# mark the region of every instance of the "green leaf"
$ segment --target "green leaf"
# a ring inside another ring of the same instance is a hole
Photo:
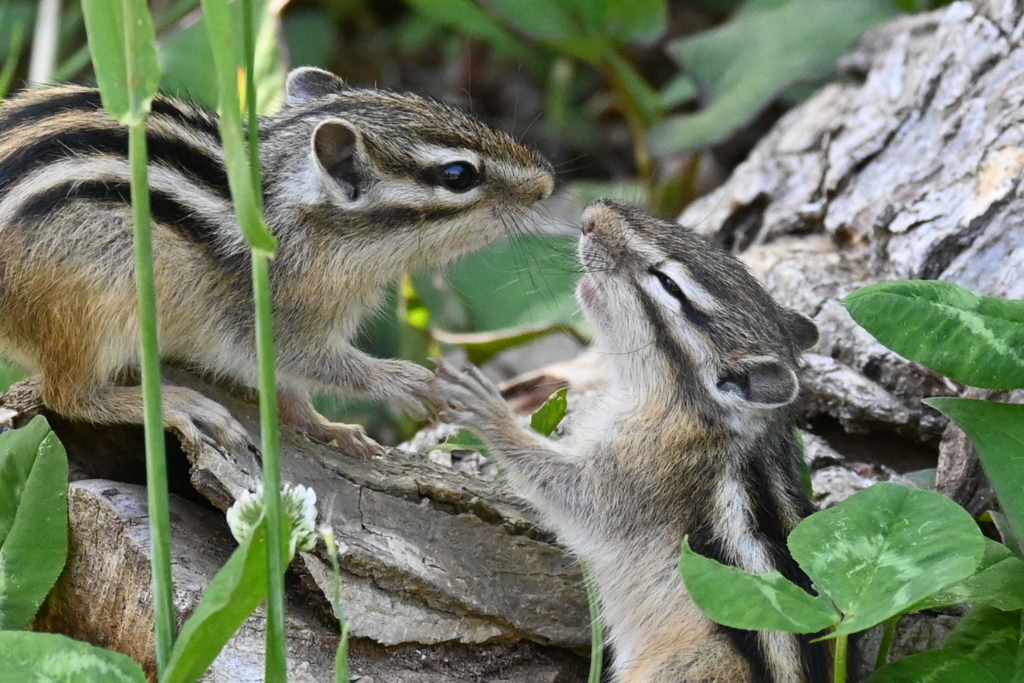
[[[694,601],[708,617],[718,623],[735,628],[750,630],[776,630],[797,633],[816,633],[837,623],[840,617],[825,598],[812,596],[774,570],[762,575],[749,573],[737,568],[724,565],[695,553],[684,538],[680,563],[680,568],[687,590]]]
[[[487,5],[505,23],[537,40],[588,61],[598,61],[602,52],[616,44],[652,41],[664,33],[667,23],[667,5],[665,0],[489,0]]]
[[[719,142],[741,128],[777,96],[795,83],[822,80],[833,74],[836,61],[866,29],[895,15],[896,11],[887,0],[792,0],[738,13],[728,22],[714,29],[669,43],[667,50],[701,86],[707,102],[703,111],[672,118],[652,130],[649,138],[651,151],[660,155],[676,154]]]
[[[0,54],[4,55],[0,69],[0,101],[6,98],[22,55],[29,24],[27,19],[13,21],[8,23],[6,19],[7,8],[0,8],[0,26],[9,27],[10,44],[8,50],[0,50]],[[0,31],[0,40],[7,37]]]
[[[880,668],[868,679],[867,683],[1007,683],[1006,681],[994,678],[987,670],[963,655],[945,650],[939,650],[909,656]]]
[[[815,586],[832,600],[845,616],[833,635],[849,634],[869,628],[909,608],[932,594],[972,575],[984,556],[984,539],[970,515],[953,501],[935,492],[913,489],[882,481],[856,494],[835,507],[815,513],[798,524],[787,541],[792,555],[814,582]]]
[[[999,533],[1002,540],[1014,556],[1023,561],[1024,561],[1024,551],[1015,535],[1008,519],[1003,512],[996,510],[989,510],[987,513]]]
[[[988,605],[998,609],[1008,611],[1024,609],[1024,562],[1012,556],[1011,552],[1006,546],[986,538],[985,554],[975,574],[963,581],[950,586],[927,598],[913,607],[914,611],[929,609],[967,603]]]
[[[595,19],[594,11],[573,0],[491,0],[487,5],[503,24],[512,26],[538,41],[589,62],[597,62],[611,45],[611,37],[596,31],[593,26]]]
[[[959,285],[938,281],[896,281],[875,284],[861,289],[848,296],[844,302],[852,317],[883,344],[900,354],[956,381],[983,388],[1002,390],[1024,387],[1024,301],[1009,301],[977,294]]]
[[[466,450],[478,452],[489,460],[493,460],[492,455],[486,443],[474,432],[467,428],[460,428],[456,434],[448,437],[445,441],[433,448],[446,452],[457,450]]]
[[[0,434],[0,630],[14,630],[26,628],[33,618],[62,571],[66,559],[68,546],[68,463],[63,447],[43,417],[37,416],[25,427]]]
[[[666,0],[607,0],[607,11],[604,27],[609,34],[626,43],[645,43],[658,39],[667,30],[668,12]],[[593,0],[577,0],[583,3],[593,2]]]
[[[1019,641],[1021,634],[1021,611],[1004,611],[984,605],[974,608],[959,622],[945,643],[943,650],[956,653],[967,657],[986,670],[998,681],[1010,681],[1013,677]]]
[[[687,74],[680,74],[671,80],[661,91],[660,95],[662,107],[667,109],[672,107],[690,102],[696,99],[699,93],[698,86],[692,77]]]
[[[93,63],[104,107],[121,123],[128,125],[141,123],[149,110],[150,103],[159,88],[160,72],[155,45],[155,32],[146,0],[82,0],[82,6]]]
[[[206,671],[228,641],[260,604],[268,597],[268,556],[266,520],[259,524],[248,540],[237,548],[208,586],[199,605],[185,624],[174,645],[162,683],[195,683]]]
[[[128,656],[55,634],[14,631],[0,631],[0,683],[146,683],[147,679],[140,665]]]
[[[219,104],[217,71],[209,67],[214,60],[205,17],[172,33],[159,44],[159,55],[163,73],[161,90],[170,94],[182,96],[207,108],[217,108]],[[254,77],[257,93],[257,110],[263,114],[271,113],[280,107],[283,101],[286,76],[285,65],[278,43],[279,10],[285,5],[264,0],[254,0],[254,7],[256,38]],[[235,2],[230,4],[230,20],[232,35],[242,36],[242,3]],[[241,40],[233,41],[231,47],[237,65],[243,65]]]
[[[1005,404],[971,399],[949,398],[932,398],[923,402],[940,411],[959,425],[974,441],[986,473],[997,495],[1019,546],[1024,535],[1024,405]]]
[[[471,0],[406,0],[415,10],[440,24],[458,29],[462,33],[485,41],[495,46],[500,50],[513,54],[525,51],[520,41],[516,38]]]
[[[573,324],[581,334],[589,335],[575,298],[575,289],[579,276],[579,268],[575,253],[577,242],[574,238],[529,235],[498,243],[465,257],[447,271],[447,283],[457,302],[462,304],[465,317],[460,319],[439,309],[433,301],[445,298],[430,291],[429,282],[417,279],[417,291],[430,306],[440,328],[480,331],[558,323]]]
[[[568,388],[562,388],[551,395],[548,399],[531,417],[531,429],[545,436],[550,436],[562,421],[566,414],[568,405],[567,400]]]
[[[243,63],[240,42],[234,38],[240,33],[233,30],[232,12],[226,0],[202,0],[205,22],[210,43],[218,81],[220,122],[219,127],[222,138],[230,188],[240,229],[251,247],[271,257],[277,250],[277,241],[265,224],[252,181],[247,150],[244,140],[239,100],[238,77],[239,69]]]

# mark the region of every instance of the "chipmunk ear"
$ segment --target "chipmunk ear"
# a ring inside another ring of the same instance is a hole
[[[769,408],[780,407],[793,402],[799,393],[799,383],[794,371],[780,360],[771,356],[750,356],[738,360],[720,376],[717,387],[723,394],[734,395],[761,408]]]
[[[819,332],[817,326],[811,318],[800,312],[792,309],[786,308],[783,312],[787,327],[795,342],[800,350],[804,351],[815,345],[819,339]]]
[[[349,201],[356,201],[362,192],[363,178],[360,172],[360,158],[361,139],[359,130],[349,122],[342,119],[330,119],[320,123],[314,131],[312,144],[315,157],[322,169],[342,186],[348,194]]]
[[[332,73],[313,67],[301,67],[293,70],[288,74],[286,85],[286,101],[289,105],[306,102],[339,92],[347,87],[343,81]]]

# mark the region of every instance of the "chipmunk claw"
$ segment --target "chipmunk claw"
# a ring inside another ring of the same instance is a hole
[[[313,438],[335,446],[347,455],[364,459],[369,459],[383,457],[386,453],[386,449],[367,435],[362,426],[341,423],[325,422],[317,426],[316,431],[309,434]]]
[[[432,387],[433,398],[441,405],[439,417],[445,422],[481,428],[498,423],[512,416],[507,404],[491,381],[475,366],[468,363],[457,364],[444,360],[440,360]]]

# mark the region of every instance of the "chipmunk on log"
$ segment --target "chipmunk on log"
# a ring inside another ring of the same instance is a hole
[[[423,414],[431,372],[411,362],[373,357],[351,345],[362,316],[379,302],[383,287],[409,269],[438,265],[490,243],[527,218],[535,204],[553,191],[552,167],[540,154],[457,108],[419,96],[350,86],[325,71],[306,67],[289,73],[285,107],[258,124],[266,221],[280,243],[271,276],[281,418],[319,441],[336,440],[343,451],[363,455],[380,452],[359,427],[329,422],[312,407],[313,392],[350,392],[373,398],[396,398],[414,414]],[[68,418],[97,423],[142,423],[142,390],[124,383],[139,366],[139,318],[135,287],[127,129],[103,110],[98,89],[64,86],[25,92],[0,106],[0,354],[42,373],[44,404]],[[256,386],[257,376],[250,252],[235,220],[216,115],[181,100],[158,95],[146,123],[161,360]],[[186,387],[164,386],[162,395],[165,426],[191,437],[236,444],[250,441],[244,430],[222,406]]]
[[[807,316],[778,305],[741,261],[710,244],[692,230],[605,198],[584,210],[579,255],[586,272],[576,290],[610,374],[605,390],[569,418],[566,437],[554,442],[519,424],[492,383],[473,365],[440,361],[435,386],[444,420],[477,429],[504,465],[510,484],[540,512],[542,523],[591,568],[614,651],[614,680],[618,683],[823,683],[832,679],[830,647],[811,636],[741,630],[714,624],[689,597],[679,573],[680,545],[685,536],[696,552],[751,572],[775,571],[808,590],[811,582],[790,555],[785,541],[790,531],[814,508],[801,487],[797,364],[800,353],[818,341],[817,327]]]

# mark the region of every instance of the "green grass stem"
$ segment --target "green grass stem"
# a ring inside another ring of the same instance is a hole
[[[169,511],[169,493],[162,408],[158,318],[153,255],[145,114],[148,110],[150,94],[135,86],[145,80],[138,70],[146,64],[145,54],[152,49],[145,32],[130,29],[125,31],[126,65],[130,110],[141,114],[129,126],[129,157],[132,173],[131,191],[134,223],[135,265],[136,283],[139,302],[141,377],[144,402],[144,420],[148,501],[150,522],[156,650],[158,678],[165,671],[175,639],[176,625],[173,596],[174,590],[171,562],[171,533]],[[135,27],[144,19],[137,14],[149,11],[145,4],[130,0],[123,0],[124,26]]]
[[[835,638],[836,645],[835,652],[834,675],[833,683],[846,683],[847,679],[847,663],[848,641],[848,635],[844,634]]]
[[[246,104],[248,119],[248,142],[250,165],[250,172],[254,197],[258,207],[262,210],[262,191],[261,168],[258,148],[259,136],[254,132],[258,131],[257,96],[254,73],[255,42],[252,0],[242,0],[243,28],[243,37],[244,53],[246,57],[245,70]]]
[[[884,629],[877,656],[876,658],[875,669],[879,669],[887,663],[888,657],[895,634],[896,628],[902,615],[897,614],[884,622]]]
[[[267,513],[271,526],[282,517],[280,496],[281,486],[280,468],[279,417],[275,371],[275,357],[273,341],[272,300],[269,270],[269,255],[254,248],[252,257],[254,297],[256,309],[256,321],[262,444]],[[269,570],[266,669],[266,681],[273,683],[287,681],[284,569],[284,539],[282,533],[272,533],[268,537]],[[262,216],[262,186],[258,144],[257,96],[254,77],[254,62],[255,50],[253,0],[242,0],[246,98],[250,179],[258,212]]]
[[[256,322],[256,347],[258,364],[265,510],[268,524],[268,587],[266,683],[284,683],[287,678],[286,642],[284,603],[285,540],[282,514],[279,433],[269,263],[278,243],[263,221],[257,171],[251,168],[259,163],[256,128],[251,131],[248,153],[243,136],[237,77],[238,67],[235,57],[230,9],[227,0],[201,0],[218,77],[220,97],[220,127],[231,192],[240,228],[250,245]],[[249,76],[253,72],[252,35],[245,40],[244,68]],[[252,33],[251,1],[243,5],[247,33]],[[248,108],[253,112],[256,105],[254,89],[247,75]]]
[[[265,503],[268,522],[268,599],[266,665],[266,682],[271,683],[282,683],[287,680],[284,581],[285,563],[285,545],[282,520],[280,461],[280,445],[271,306],[271,293],[269,271],[269,257],[257,249],[252,249],[253,282],[256,312],[257,353],[259,364],[259,388]]]
[[[334,613],[340,624],[340,638],[335,660],[335,683],[349,683],[348,642],[351,624],[345,616],[341,602],[341,572],[337,546],[332,528],[328,527],[322,533],[327,547],[327,551],[331,561],[334,582],[331,600]]]
[[[588,683],[601,683],[603,671],[604,637],[603,633],[604,629],[599,597],[589,566],[585,563],[580,562],[587,594],[591,620],[591,646],[590,667],[588,679]]]
[[[134,220],[135,265],[140,319],[142,387],[144,398],[144,414],[147,484],[151,540],[157,668],[160,675],[165,669],[172,651],[175,635],[175,619],[171,565],[171,541],[168,484],[161,396],[160,358],[157,327],[157,310],[151,232],[147,160],[148,162],[145,121],[129,126],[129,152],[132,175],[131,189]]]

